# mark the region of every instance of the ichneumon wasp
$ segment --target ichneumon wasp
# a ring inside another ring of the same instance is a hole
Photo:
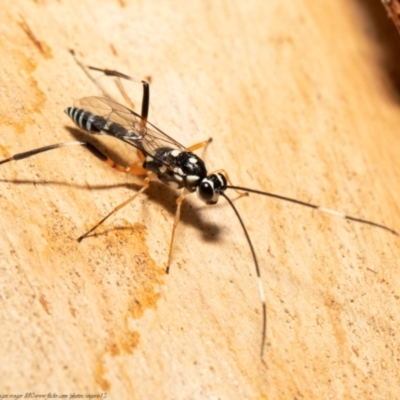
[[[67,146],[84,146],[99,159],[118,171],[134,175],[147,175],[143,182],[143,187],[132,196],[115,208],[88,231],[78,238],[79,242],[91,233],[117,211],[131,202],[150,186],[150,178],[154,178],[175,189],[181,189],[182,193],[176,200],[177,207],[170,241],[166,271],[168,273],[171,260],[175,231],[180,219],[181,205],[186,195],[196,192],[201,201],[209,205],[217,204],[220,196],[224,197],[232,208],[242,227],[251,252],[258,281],[258,287],[262,311],[262,326],[261,359],[264,351],[267,328],[267,311],[259,264],[252,242],[244,223],[236,207],[231,200],[225,193],[227,189],[232,189],[238,192],[240,197],[249,193],[262,195],[294,203],[349,220],[381,228],[397,235],[397,232],[383,225],[367,220],[346,215],[340,212],[316,205],[280,195],[240,186],[232,185],[226,172],[222,169],[208,174],[204,161],[193,152],[198,149],[205,147],[211,139],[201,142],[189,147],[185,147],[148,121],[150,94],[149,83],[142,81],[143,88],[142,107],[140,114],[110,99],[101,97],[86,97],[74,102],[74,107],[68,107],[65,111],[75,124],[83,130],[92,134],[102,134],[111,136],[135,148],[139,161],[127,166],[119,165],[105,155],[92,144],[84,141],[71,141],[51,145],[16,154],[10,158],[0,161],[0,165],[13,160],[17,161],[44,152]],[[115,71],[90,67],[88,68],[102,72],[106,75],[132,80],[129,76]]]

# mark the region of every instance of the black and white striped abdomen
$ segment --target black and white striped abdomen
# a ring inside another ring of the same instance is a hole
[[[129,137],[132,138],[132,131],[127,129],[123,126],[117,123],[111,121],[105,118],[79,108],[73,107],[69,107],[65,109],[65,113],[73,120],[76,125],[87,132],[112,135],[118,138],[125,138]]]
[[[84,130],[88,132],[100,133],[103,130],[107,123],[107,120],[104,118],[96,115],[90,112],[77,108],[73,107],[69,107],[65,109],[65,113],[72,119],[77,126]]]

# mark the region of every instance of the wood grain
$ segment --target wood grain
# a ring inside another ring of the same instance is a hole
[[[399,238],[386,232],[256,195],[236,202],[252,238],[260,263],[268,304],[268,335],[264,361],[260,361],[261,317],[254,268],[246,240],[232,211],[224,201],[213,207],[204,206],[193,196],[184,204],[169,277],[164,272],[177,194],[157,183],[135,203],[121,211],[93,236],[78,244],[76,239],[108,212],[141,187],[140,179],[116,173],[80,148],[67,148],[1,166],[0,173],[0,330],[0,394],[107,394],[109,399],[266,399],[309,398],[388,399],[397,397],[399,380],[400,276]],[[68,2],[12,1],[0,16],[1,80],[0,103],[1,158],[40,146],[83,137],[62,111],[77,98],[100,93],[68,54],[72,47],[87,64],[116,69],[139,78],[152,76],[150,120],[186,146],[213,136],[214,141],[204,155],[210,170],[226,168],[233,183],[309,201],[400,229],[399,196],[400,145],[399,40],[378,0],[319,2],[312,1],[161,1],[157,2],[72,0]],[[98,76],[100,84],[123,103],[113,81]],[[139,110],[141,86],[129,83],[126,87]],[[105,144],[114,152],[113,141]]]

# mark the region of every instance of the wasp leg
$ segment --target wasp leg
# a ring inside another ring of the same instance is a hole
[[[0,165],[14,160],[15,161],[21,160],[41,153],[59,148],[71,146],[82,146],[86,148],[94,155],[99,159],[109,165],[119,170],[125,167],[119,166],[116,164],[92,144],[88,142],[80,141],[68,141],[70,142],[65,142],[51,145],[38,148],[24,152],[16,154],[4,160],[0,161]]]
[[[170,273],[169,272],[172,255],[172,251],[175,234],[176,228],[180,220],[180,217],[181,205],[185,197],[185,196],[189,193],[185,190],[183,194],[181,196],[180,195],[176,201],[177,207],[175,215],[173,227],[172,232],[169,249],[167,266],[166,269],[166,274]]]
[[[120,78],[135,82],[139,81],[127,75],[117,71],[113,70],[99,68],[91,66],[85,67],[82,62],[78,59],[74,51],[70,50],[71,55],[73,56],[78,66],[82,68],[85,73],[93,83],[95,83],[106,96],[109,97],[104,91],[98,83],[87,71],[87,69],[98,71],[103,73],[107,76],[113,76],[117,78],[117,84],[120,91],[122,95],[129,105],[134,108],[133,103],[127,94],[127,93],[120,80]],[[143,132],[147,122],[149,112],[150,92],[149,87],[149,83],[143,80],[142,79],[143,89],[142,105],[141,116],[141,125]]]
[[[87,146],[87,148],[101,160],[109,166],[114,169],[120,172],[124,172],[128,174],[138,176],[142,175],[146,175],[148,172],[142,165],[144,161],[144,156],[138,149],[137,153],[140,161],[131,164],[128,166],[124,166],[117,164],[110,158],[105,155],[99,150],[91,144],[87,143],[91,147]]]
[[[138,176],[143,175],[145,175],[149,172],[141,165],[143,164],[143,160],[133,163],[128,166],[124,166],[117,164],[111,159],[107,157],[106,160],[104,160],[107,165],[120,172],[124,172],[128,174]],[[138,153],[139,155],[139,150]]]
[[[117,78],[117,84],[123,96],[127,102],[133,107],[133,104],[126,92],[119,78],[138,82],[135,79],[127,75],[114,70],[104,69],[99,68],[91,66],[88,66],[89,69],[97,71],[102,72],[107,76],[113,76]],[[140,81],[143,85],[142,109],[141,112],[141,126],[144,130],[147,122],[149,111],[150,94],[149,85],[147,81]]]
[[[208,145],[212,140],[212,138],[209,138],[209,139],[195,144],[189,147],[188,148],[189,151],[192,152],[198,149],[202,148],[206,148]]]
[[[104,154],[96,147],[92,144],[88,142],[78,141],[70,141],[51,145],[42,147],[24,152],[16,154],[6,159],[0,161],[0,165],[7,163],[11,161],[18,161],[41,153],[59,148],[71,146],[82,146],[87,149],[100,160],[104,162],[109,166],[118,171],[127,173],[133,175],[144,175],[149,172],[141,166],[144,160],[143,154],[138,150],[138,156],[140,161],[132,164],[127,167],[117,164],[111,159]]]
[[[142,167],[142,163],[141,161],[134,163],[127,167],[116,164],[115,162],[105,155],[93,145],[87,142],[71,141],[47,146],[16,154],[4,160],[0,161],[0,165],[12,161],[16,161],[33,156],[41,153],[63,147],[76,145],[77,146],[84,146],[99,159],[118,171],[134,175],[141,175],[148,174],[148,171]],[[124,202],[118,206],[90,230],[80,237],[78,239],[79,242],[85,238],[107,219],[113,214],[135,199],[140,194],[149,188],[149,178],[147,177],[143,182],[143,186],[141,190]],[[139,158],[145,157],[138,151]]]
[[[135,109],[135,105],[129,96],[126,90],[119,77],[118,78],[117,76],[116,81],[117,86],[125,101],[128,106],[129,109],[130,107],[133,111]]]
[[[96,229],[102,224],[112,215],[130,203],[137,197],[142,193],[149,188],[150,184],[150,181],[148,177],[146,177],[143,182],[143,186],[141,189],[128,199],[116,207],[106,216],[88,231],[77,239],[79,243],[80,242],[87,237]]]

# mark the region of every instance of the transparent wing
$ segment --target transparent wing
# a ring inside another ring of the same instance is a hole
[[[121,126],[127,130],[127,135],[122,138],[118,137],[145,152],[145,153],[153,155],[155,150],[161,147],[170,147],[185,151],[189,150],[148,121],[144,127],[142,124],[140,115],[124,106],[109,99],[91,96],[74,101],[74,106],[85,110],[102,117]],[[159,161],[165,164],[161,159]]]

